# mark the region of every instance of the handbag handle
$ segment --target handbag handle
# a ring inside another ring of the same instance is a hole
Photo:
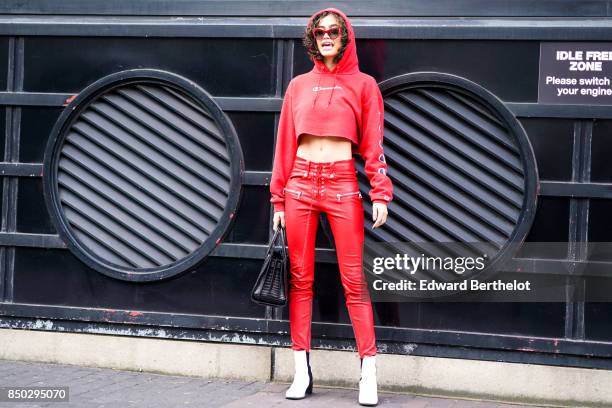
[[[286,238],[286,233],[285,228],[279,225],[278,229],[280,229],[280,233],[282,250],[282,254],[285,259],[287,258]]]
[[[285,228],[280,225],[278,225],[276,230],[275,230],[272,238],[271,239],[266,253],[266,257],[269,255],[273,248],[277,246],[277,241],[280,236],[280,243],[283,257],[287,257],[286,241],[285,232]]]
[[[287,258],[286,238],[286,233],[285,228],[280,225],[279,225],[277,229],[278,234],[280,237],[281,255],[282,253],[283,258]],[[276,246],[276,241],[275,244]]]

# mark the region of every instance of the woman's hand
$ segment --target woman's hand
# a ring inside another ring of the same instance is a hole
[[[388,215],[387,205],[379,202],[373,203],[373,207],[372,220],[376,222],[373,224],[372,228],[376,228],[385,223]]]
[[[276,232],[279,222],[283,228],[285,227],[285,223],[284,212],[274,212],[273,219],[273,228]]]

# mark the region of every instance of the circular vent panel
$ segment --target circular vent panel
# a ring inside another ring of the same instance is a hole
[[[158,280],[184,272],[210,253],[228,229],[240,197],[243,159],[234,128],[226,116],[207,93],[187,79],[167,72],[154,70],[133,70],[118,73],[102,79],[88,87],[69,104],[54,127],[45,156],[45,194],[50,212],[60,234],[77,256],[93,268],[112,277],[128,280]]]
[[[366,265],[371,265],[371,256],[381,256],[379,242],[385,242],[386,256],[394,256],[392,252],[408,254],[413,257],[430,256],[438,257],[481,256],[486,255],[489,273],[508,256],[512,255],[511,243],[520,243],[528,232],[532,222],[536,205],[538,176],[533,152],[525,131],[513,115],[497,97],[473,82],[453,75],[437,73],[415,73],[392,78],[380,84],[385,106],[384,150],[390,176],[394,185],[394,199],[389,208],[390,215],[386,224],[375,230],[367,228],[366,245]],[[468,273],[461,276],[452,271],[438,274],[435,279],[447,281],[469,278]],[[361,161],[358,170],[361,190],[366,192],[370,189]],[[401,278],[416,279],[424,276],[417,274]],[[372,208],[368,206],[365,215],[370,217]],[[479,271],[484,278],[488,272]]]

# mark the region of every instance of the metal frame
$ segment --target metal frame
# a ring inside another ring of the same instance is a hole
[[[234,317],[165,313],[141,311],[100,309],[60,306],[37,306],[16,303],[3,305],[0,311],[0,327],[41,330],[79,332],[101,334],[243,343],[280,347],[290,347],[289,324],[286,320]],[[612,344],[564,338],[549,338],[418,329],[382,327],[376,326],[377,345],[381,354],[391,354],[428,356],[566,366],[612,369]],[[351,324],[332,324],[312,322],[312,347],[326,349],[356,350]]]
[[[13,16],[1,10],[6,3],[0,3],[0,36],[33,36],[142,37],[184,37],[296,39],[301,37],[310,12],[298,17],[290,17],[289,10],[281,16],[271,17],[272,13],[255,17],[251,14],[243,17],[234,14],[220,18],[204,13],[191,17],[158,16],[152,17],[145,16],[135,17],[115,15],[111,18],[87,15],[79,16],[78,20],[68,15],[32,15]],[[350,17],[358,39],[468,39],[546,41],[562,41],[569,37],[574,41],[608,41],[612,36],[612,20],[608,18],[596,19],[592,17],[607,17],[603,14],[582,18],[576,14],[542,17],[532,16],[528,12],[524,18],[517,15],[504,19],[496,15],[478,17],[473,8],[468,15],[459,19],[452,17],[441,17],[423,13],[408,18],[391,13],[375,18],[360,17],[343,8]],[[489,1],[480,8],[489,9]],[[544,2],[531,2],[530,7]],[[225,1],[224,5],[238,3]],[[376,2],[376,9],[381,10]]]
[[[148,2],[146,10],[119,0],[65,1],[59,4],[50,0],[8,0],[0,4],[0,34],[9,36],[9,79],[6,92],[0,92],[0,105],[6,108],[6,145],[4,161],[0,163],[4,186],[0,243],[0,327],[35,329],[49,318],[48,330],[144,336],[143,327],[161,337],[210,341],[230,341],[234,334],[260,345],[288,346],[288,322],[281,321],[282,309],[268,307],[264,319],[172,314],[84,308],[21,304],[13,302],[14,247],[67,248],[58,235],[16,233],[17,177],[42,177],[42,163],[18,163],[20,106],[63,106],[72,94],[23,92],[23,57],[25,36],[129,36],[270,38],[275,42],[276,92],[273,97],[251,98],[212,97],[223,110],[275,112],[277,121],[284,91],[293,74],[292,65],[295,40],[300,37],[307,17],[313,11],[328,5],[321,2],[266,1],[257,3],[242,1],[222,3],[193,0],[170,2],[159,0]],[[611,1],[587,1],[559,0],[546,2],[486,0],[446,1],[443,5],[426,0],[413,1],[408,8],[404,2],[385,1],[376,3],[360,0],[341,7],[352,19],[359,38],[413,39],[486,39],[539,41],[572,39],[608,42],[612,36],[612,19],[591,19],[612,15]],[[551,338],[382,327],[376,327],[382,352],[393,353],[611,369],[612,343],[584,339],[584,302],[573,302],[578,297],[569,293],[566,307],[565,338]],[[566,265],[582,258],[582,245],[587,229],[588,198],[612,198],[612,183],[591,183],[587,173],[592,130],[588,119],[612,119],[612,111],[606,106],[567,105],[503,102],[516,117],[571,118],[575,120],[573,179],[567,182],[541,180],[539,196],[570,197],[570,216],[577,221],[567,233],[571,248],[566,260],[514,259],[511,265],[528,270],[533,266]],[[313,343],[314,347],[354,349],[350,325],[313,323]],[[212,256],[263,258],[266,245],[221,244],[213,251]],[[270,172],[244,172],[244,185],[266,186],[269,182]],[[589,262],[592,276],[609,275],[610,263]],[[318,248],[317,262],[335,262],[334,251]],[[77,21],[69,14],[113,14],[111,21],[103,17],[83,16]],[[175,15],[187,16],[178,20]]]
[[[7,91],[12,92],[19,92],[23,90],[24,76],[24,39],[20,37],[10,37],[8,47],[8,70]],[[17,223],[17,199],[18,177],[3,177],[2,215],[0,231],[4,234],[15,234]],[[15,163],[19,161],[20,128],[21,120],[21,107],[6,107],[6,131],[4,163]],[[0,249],[0,293],[3,301],[12,301],[13,297],[14,265],[15,261],[15,247],[3,246]]]
[[[242,0],[227,2],[188,0],[149,0],[145,3],[116,0],[91,0],[84,2],[77,0],[63,0],[60,4],[52,0],[30,0],[26,2],[18,0],[5,0],[0,6],[0,14],[9,14],[122,15],[159,16],[171,15],[194,16],[308,16],[317,10],[330,6],[328,2],[322,1],[271,0],[255,1]],[[612,16],[611,0],[549,0],[545,1],[515,0],[511,2],[500,0],[438,0],[434,2],[426,0],[413,0],[408,3],[400,0],[382,0],[375,2],[364,0],[356,0],[342,3],[339,7],[348,15],[371,16],[510,16],[514,17],[523,16],[560,16],[603,17]]]

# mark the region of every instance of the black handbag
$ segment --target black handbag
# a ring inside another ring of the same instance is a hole
[[[288,290],[287,277],[289,269],[289,262],[286,245],[285,229],[279,224],[270,242],[264,260],[261,270],[251,293],[251,298],[253,302],[263,305],[277,307],[286,305],[288,296]]]

